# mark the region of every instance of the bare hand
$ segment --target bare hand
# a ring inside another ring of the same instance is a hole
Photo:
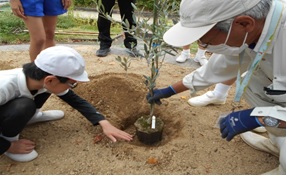
[[[16,141],[11,142],[11,146],[9,147],[8,152],[15,154],[27,154],[31,152],[32,152],[32,151],[35,147],[35,143],[29,140],[25,139],[21,139]]]
[[[62,4],[63,4],[65,10],[66,10],[71,6],[72,2],[72,0],[62,0]]]
[[[108,137],[114,142],[118,141],[117,140],[116,138],[125,139],[123,140],[131,141],[133,136],[115,127],[106,120],[103,120],[99,122],[99,123],[103,129],[104,134]]]
[[[20,1],[21,0],[10,0],[10,6],[12,10],[12,12],[14,15],[24,19],[27,17],[24,15],[24,10]]]

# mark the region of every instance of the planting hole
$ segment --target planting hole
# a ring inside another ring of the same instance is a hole
[[[90,77],[91,82],[79,84],[75,91],[79,95],[88,101],[114,125],[119,128],[135,136],[136,130],[134,125],[135,121],[143,115],[149,115],[149,105],[146,100],[147,89],[144,83],[144,76],[130,73],[107,73],[101,75]],[[162,140],[155,145],[163,145],[178,137],[183,123],[180,119],[176,118],[179,112],[175,111],[174,107],[168,107],[163,105],[159,106],[156,105],[155,114],[156,117],[160,117],[164,121],[164,126]],[[138,140],[136,135],[131,143],[133,145],[146,146]],[[168,101],[167,99],[162,101]]]

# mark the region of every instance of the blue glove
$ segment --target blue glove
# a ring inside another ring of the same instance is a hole
[[[260,126],[264,126],[258,121],[257,117],[253,116],[250,116],[251,113],[253,109],[254,108],[235,112],[230,113],[228,116],[227,116],[221,119],[220,118],[219,124],[220,122],[220,127],[221,137],[226,139],[228,141],[232,140],[235,135],[236,137],[236,135],[244,132],[249,131]]]
[[[169,87],[161,89],[155,89],[153,92],[153,96],[151,96],[149,92],[146,96],[146,98],[149,104],[155,103],[159,105],[161,104],[161,103],[160,99],[163,98],[167,98],[175,94],[176,94],[176,93],[172,86],[169,86]]]

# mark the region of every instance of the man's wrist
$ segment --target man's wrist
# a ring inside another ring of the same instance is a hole
[[[286,122],[281,120],[279,120],[279,124],[278,124],[277,128],[286,128]],[[263,126],[267,126],[264,122],[263,118],[261,115],[260,117],[256,117],[257,119]]]
[[[172,86],[168,86],[168,87],[161,90],[162,93],[166,98],[171,96],[175,94],[176,94],[176,93]]]
[[[174,94],[176,94],[177,93],[174,88],[170,85],[169,87],[171,88]]]
[[[260,126],[264,126],[264,123],[262,117],[255,117],[255,119]]]

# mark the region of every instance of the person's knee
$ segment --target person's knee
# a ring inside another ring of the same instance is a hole
[[[15,105],[15,112],[17,112],[17,114],[21,115],[25,114],[25,116],[30,117],[32,117],[36,111],[36,106],[33,100],[29,98],[23,97],[18,99],[18,103],[16,104]]]
[[[9,108],[5,114],[6,116],[1,123],[1,128],[0,126],[3,135],[8,137],[12,137],[15,136],[21,132],[31,118],[32,118],[36,111],[36,106],[33,100],[29,98],[23,97],[21,97],[13,100],[10,105]]]
[[[38,47],[43,48],[44,45],[46,41],[46,36],[37,36],[39,37],[31,38],[31,43],[35,44],[34,45],[34,47]]]
[[[54,40],[55,35],[55,31],[53,30],[48,30],[50,29],[46,30],[45,31],[46,35],[46,39],[47,41],[50,40]]]

